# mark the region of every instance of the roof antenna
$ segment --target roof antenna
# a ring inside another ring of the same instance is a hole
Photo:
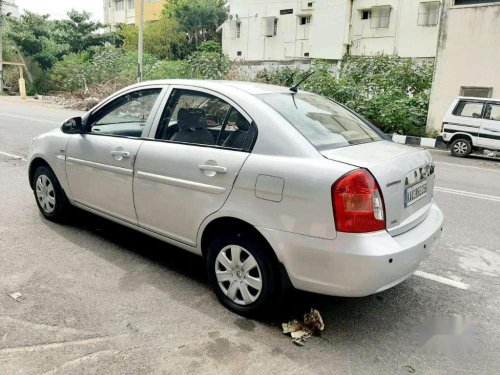
[[[311,76],[316,72],[315,70],[311,70],[311,71],[306,73],[300,80],[300,81],[293,86],[289,89],[291,92],[296,93],[298,92],[298,87]]]

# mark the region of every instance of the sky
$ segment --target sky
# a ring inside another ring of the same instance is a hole
[[[15,3],[19,6],[21,14],[25,9],[27,10],[42,14],[49,14],[54,19],[66,18],[66,13],[72,9],[79,10],[85,10],[90,12],[93,14],[93,18],[97,20],[103,21],[103,0],[15,0]]]

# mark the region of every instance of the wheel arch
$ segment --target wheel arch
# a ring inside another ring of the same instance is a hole
[[[34,189],[33,178],[35,172],[37,168],[41,166],[45,166],[49,168],[54,172],[53,168],[50,165],[46,160],[41,157],[35,157],[31,162],[29,166],[28,174],[29,178],[29,182],[32,189]]]
[[[204,227],[201,237],[201,247],[202,255],[206,256],[210,244],[214,237],[219,233],[230,230],[230,231],[238,233],[244,232],[245,233],[250,233],[257,236],[268,245],[277,261],[277,258],[275,252],[270,244],[264,236],[251,224],[241,219],[229,216],[223,216],[214,219]]]
[[[284,290],[289,290],[293,288],[293,286],[285,266],[279,259],[277,254],[269,242],[255,226],[241,219],[229,216],[223,216],[214,219],[205,226],[201,235],[200,247],[201,249],[202,255],[205,259],[211,242],[216,235],[231,228],[230,231],[249,233],[256,236],[267,245],[267,249],[277,269],[276,270],[280,276],[280,287]]]
[[[451,138],[449,142],[450,146],[455,140],[460,139],[465,139],[471,142],[471,146],[475,147],[474,146],[472,136],[468,134],[464,133],[455,133]]]

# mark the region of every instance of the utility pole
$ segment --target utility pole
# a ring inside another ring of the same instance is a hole
[[[142,82],[143,78],[143,52],[144,30],[144,0],[139,0],[140,5],[139,14],[139,36],[138,45],[138,82]]]
[[[3,94],[3,88],[4,90],[3,83],[3,33],[3,1],[5,0],[0,0],[0,94]]]

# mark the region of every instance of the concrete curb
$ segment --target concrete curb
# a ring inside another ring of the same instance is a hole
[[[428,138],[393,134],[392,137],[393,142],[402,144],[425,147],[428,148],[434,148],[447,149],[447,147],[441,136],[437,137],[436,139],[432,138]]]

